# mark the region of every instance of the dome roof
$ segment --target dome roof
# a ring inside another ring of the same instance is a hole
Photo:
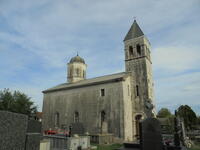
[[[82,58],[78,55],[76,56],[72,58],[71,57],[70,63],[78,62],[79,63],[84,63],[85,65],[85,62],[83,58]]]

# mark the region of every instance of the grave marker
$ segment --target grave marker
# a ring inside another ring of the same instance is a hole
[[[162,150],[163,146],[162,142],[161,129],[160,122],[155,118],[148,118],[146,119],[141,122],[140,135],[141,135],[140,139],[141,149],[144,150]]]

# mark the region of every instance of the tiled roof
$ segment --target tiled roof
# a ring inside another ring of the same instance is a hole
[[[124,39],[124,41],[135,38],[139,37],[144,35],[144,34],[137,23],[135,19],[131,27],[126,35]]]
[[[67,89],[71,89],[81,87],[93,85],[101,84],[114,81],[122,81],[119,79],[123,79],[123,77],[126,77],[124,76],[129,74],[125,72],[120,72],[122,73],[118,73],[104,76],[88,79],[83,80],[73,83],[66,83],[60,84],[52,88],[48,89],[42,92],[45,93],[55,91],[63,90]]]

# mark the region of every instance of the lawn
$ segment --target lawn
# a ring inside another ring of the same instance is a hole
[[[200,150],[200,145],[193,145],[195,146],[191,146],[193,147],[188,150]]]
[[[97,146],[97,150],[116,150],[114,149],[119,148],[123,145],[121,144],[114,144],[110,145],[94,145]],[[191,148],[188,150],[200,150],[200,144],[196,145],[198,144],[195,145]]]
[[[116,150],[114,149],[119,148],[123,145],[121,144],[114,144],[110,145],[94,145],[97,146],[97,150]]]

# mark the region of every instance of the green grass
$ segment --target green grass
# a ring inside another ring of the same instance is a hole
[[[192,146],[193,147],[188,150],[200,150],[200,143],[197,144],[196,142],[196,144]]]
[[[113,144],[109,145],[94,145],[96,146],[97,146],[97,150],[113,150],[117,148],[119,148],[123,145],[121,144]],[[95,144],[91,144],[93,145]]]
[[[123,145],[122,144],[118,144],[104,145],[99,145],[93,144],[91,145],[97,146],[97,150],[113,150],[117,148],[119,148]],[[200,144],[196,144],[192,146],[193,147],[187,150],[200,150]]]
[[[119,148],[123,145],[122,144],[118,144],[104,145],[99,145],[93,144],[91,145],[97,146],[97,150],[116,150],[114,149]],[[193,147],[187,150],[200,150],[200,144],[196,144],[192,146]]]

